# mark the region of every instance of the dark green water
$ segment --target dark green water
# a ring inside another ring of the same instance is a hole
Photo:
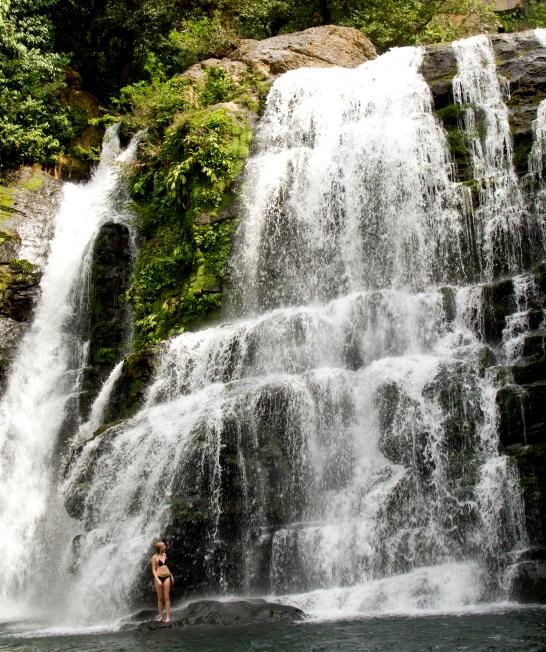
[[[255,627],[199,627],[183,629],[171,629],[63,636],[56,635],[20,638],[13,636],[13,626],[0,626],[0,651],[35,652],[96,652],[103,651],[160,652],[177,651],[181,652],[208,651],[212,652],[259,651],[361,651],[365,652],[397,650],[408,652],[431,650],[460,651],[520,651],[533,652],[546,651],[546,609],[530,609],[525,610],[456,616],[445,616],[380,618],[343,622],[316,623]]]

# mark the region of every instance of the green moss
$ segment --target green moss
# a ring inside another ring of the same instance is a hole
[[[221,307],[233,234],[237,219],[232,213],[236,191],[236,184],[249,153],[252,135],[249,111],[258,111],[267,93],[269,82],[249,68],[234,80],[222,66],[210,67],[196,80],[180,77],[135,85],[124,90],[125,105],[133,111],[124,121],[126,127],[148,127],[148,132],[139,149],[139,161],[135,166],[131,181],[132,195],[135,201],[141,240],[128,297],[132,305],[135,322],[135,347],[139,349],[178,333],[198,326],[218,316]]]
[[[39,267],[25,259],[10,259],[10,265],[15,272],[20,274],[27,275],[34,273]]]
[[[12,275],[7,267],[1,264],[0,269],[0,296],[6,291],[9,286],[12,279]]]
[[[0,231],[0,245],[3,245],[4,243],[16,241],[18,240],[18,237],[16,233],[8,230],[9,231]]]
[[[446,127],[458,127],[461,123],[467,106],[452,103],[435,111],[436,116],[439,118]]]
[[[9,217],[13,211],[13,197],[15,190],[13,187],[5,186],[0,186],[0,222],[1,222]]]
[[[36,172],[33,172],[29,179],[22,183],[22,188],[31,192],[35,192],[41,188],[44,183],[44,179],[42,175]]]
[[[159,160],[165,164],[150,177],[143,179],[138,187],[151,194],[156,211],[141,211],[141,226],[144,233],[152,235],[141,246],[136,264],[129,296],[134,309],[136,346],[141,347],[182,331],[218,314],[221,306],[221,293],[225,281],[235,219],[220,219],[220,214],[233,199],[233,183],[240,174],[249,151],[252,130],[236,115],[224,109],[204,109],[179,117],[169,130]],[[212,224],[195,225],[195,219],[204,214]]]

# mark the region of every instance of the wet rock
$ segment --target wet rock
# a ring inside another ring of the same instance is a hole
[[[177,628],[182,627],[205,626],[241,626],[272,623],[289,623],[303,619],[304,613],[296,607],[270,602],[263,599],[254,599],[221,601],[217,600],[198,600],[190,603],[181,610],[173,609],[171,626]],[[144,610],[132,615],[124,625],[126,629],[132,628],[136,625],[138,629],[149,630],[157,630],[170,626],[163,623],[159,623],[155,620],[157,615],[156,610]]]
[[[546,260],[542,260],[534,266],[533,271],[536,285],[540,292],[546,295]]]
[[[512,599],[526,603],[546,603],[546,561],[542,560],[535,560],[531,561],[523,561],[516,564],[509,569],[511,577],[510,586],[510,595]]]
[[[546,403],[546,381],[540,381],[525,386],[513,385],[508,385],[498,390],[496,400],[499,411],[499,436],[501,445],[505,447],[546,442],[546,411],[544,407]]]
[[[0,217],[6,217],[2,223],[2,231],[9,231],[16,234],[20,244],[19,248],[14,257],[27,260],[42,267],[49,251],[49,243],[53,234],[54,224],[54,217],[57,211],[61,196],[62,182],[38,168],[24,167],[11,176],[6,191],[10,196],[10,206],[5,209],[6,215],[2,216],[0,210]]]
[[[124,225],[116,223],[107,223],[101,227],[94,244],[90,281],[88,334],[89,342],[88,362],[83,375],[80,399],[80,413],[84,418],[88,415],[91,405],[102,385],[115,365],[122,357],[127,344],[130,328],[128,308],[124,300],[125,293],[129,286],[132,262],[131,238],[128,228]]]
[[[12,259],[16,259],[18,256],[18,252],[21,245],[21,240],[19,236],[15,231],[9,229],[0,231],[0,263],[5,264],[9,263]]]
[[[519,176],[524,176],[528,171],[528,157],[532,144],[533,122],[536,118],[537,109],[540,102],[546,95],[546,50],[536,39],[533,31],[516,34],[509,34],[499,35],[492,38],[498,74],[509,83],[510,93],[506,98],[506,102],[509,109],[509,117],[511,130],[514,140],[514,165]]]
[[[517,172],[521,177],[528,173],[528,157],[533,141],[532,133],[538,105],[546,95],[546,49],[538,43],[533,31],[514,34],[491,35],[498,75],[506,81],[510,91],[506,93],[505,100],[509,110],[509,119],[514,142],[514,164]],[[457,178],[462,181],[470,181],[473,175],[470,153],[464,141],[464,133],[458,128],[462,117],[462,108],[455,105],[452,89],[452,82],[457,70],[456,59],[450,44],[426,46],[421,67],[421,71],[431,88],[436,114],[445,127],[457,170]]]
[[[483,314],[483,336],[486,342],[493,343],[499,343],[502,339],[502,332],[506,325],[506,317],[514,313],[517,308],[514,296],[514,288],[512,279],[504,279],[496,282],[484,285],[482,292]]]
[[[526,529],[530,543],[534,546],[544,547],[546,540],[546,443],[529,446],[513,446],[506,451],[518,471],[525,510],[525,517]]]
[[[442,304],[446,319],[449,321],[453,321],[455,318],[457,309],[455,292],[454,288],[450,287],[443,287],[439,289],[442,296]]]
[[[174,614],[173,621],[174,626],[186,626],[209,625],[236,626],[269,623],[291,622],[302,620],[304,613],[296,607],[271,602],[261,599],[249,599],[247,600],[232,600],[228,601],[202,600],[192,602],[181,611]]]
[[[0,316],[9,318],[18,322],[29,322],[32,317],[33,311],[39,292],[39,285],[41,277],[41,272],[38,268],[27,261],[14,259],[9,263],[0,263]]]
[[[490,347],[484,346],[480,350],[477,356],[477,362],[480,373],[480,375],[484,375],[486,370],[492,367],[497,363],[496,358]]]
[[[421,72],[429,85],[432,93],[436,110],[440,109],[453,103],[452,86],[452,80],[457,71],[457,64],[455,55],[451,46],[439,45],[426,47],[421,66]]]
[[[61,183],[50,175],[37,168],[24,167],[5,178],[0,186],[0,219],[2,226],[0,233],[0,390],[5,383],[7,370],[15,355],[19,343],[30,323],[39,294],[41,271],[49,249],[49,242],[53,232],[54,217],[59,204]]]
[[[158,352],[158,348],[152,347],[130,355],[124,361],[120,376],[113,387],[109,403],[105,410],[103,419],[104,423],[108,423],[128,418],[134,414],[141,406],[155,370]]]
[[[10,365],[16,353],[18,344],[25,330],[25,324],[6,317],[0,317],[0,391],[4,388],[7,377],[7,373]]]

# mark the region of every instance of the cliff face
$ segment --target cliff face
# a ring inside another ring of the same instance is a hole
[[[11,178],[9,183],[0,187],[0,388],[4,385],[10,363],[17,349],[18,344],[30,322],[39,293],[39,285],[42,268],[46,258],[53,229],[53,219],[59,202],[60,183],[49,175],[37,169],[23,168]]]

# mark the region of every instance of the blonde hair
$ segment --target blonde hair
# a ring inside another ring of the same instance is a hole
[[[158,541],[154,544],[155,546],[156,552],[158,555],[161,547],[165,547],[165,543],[162,541]]]

